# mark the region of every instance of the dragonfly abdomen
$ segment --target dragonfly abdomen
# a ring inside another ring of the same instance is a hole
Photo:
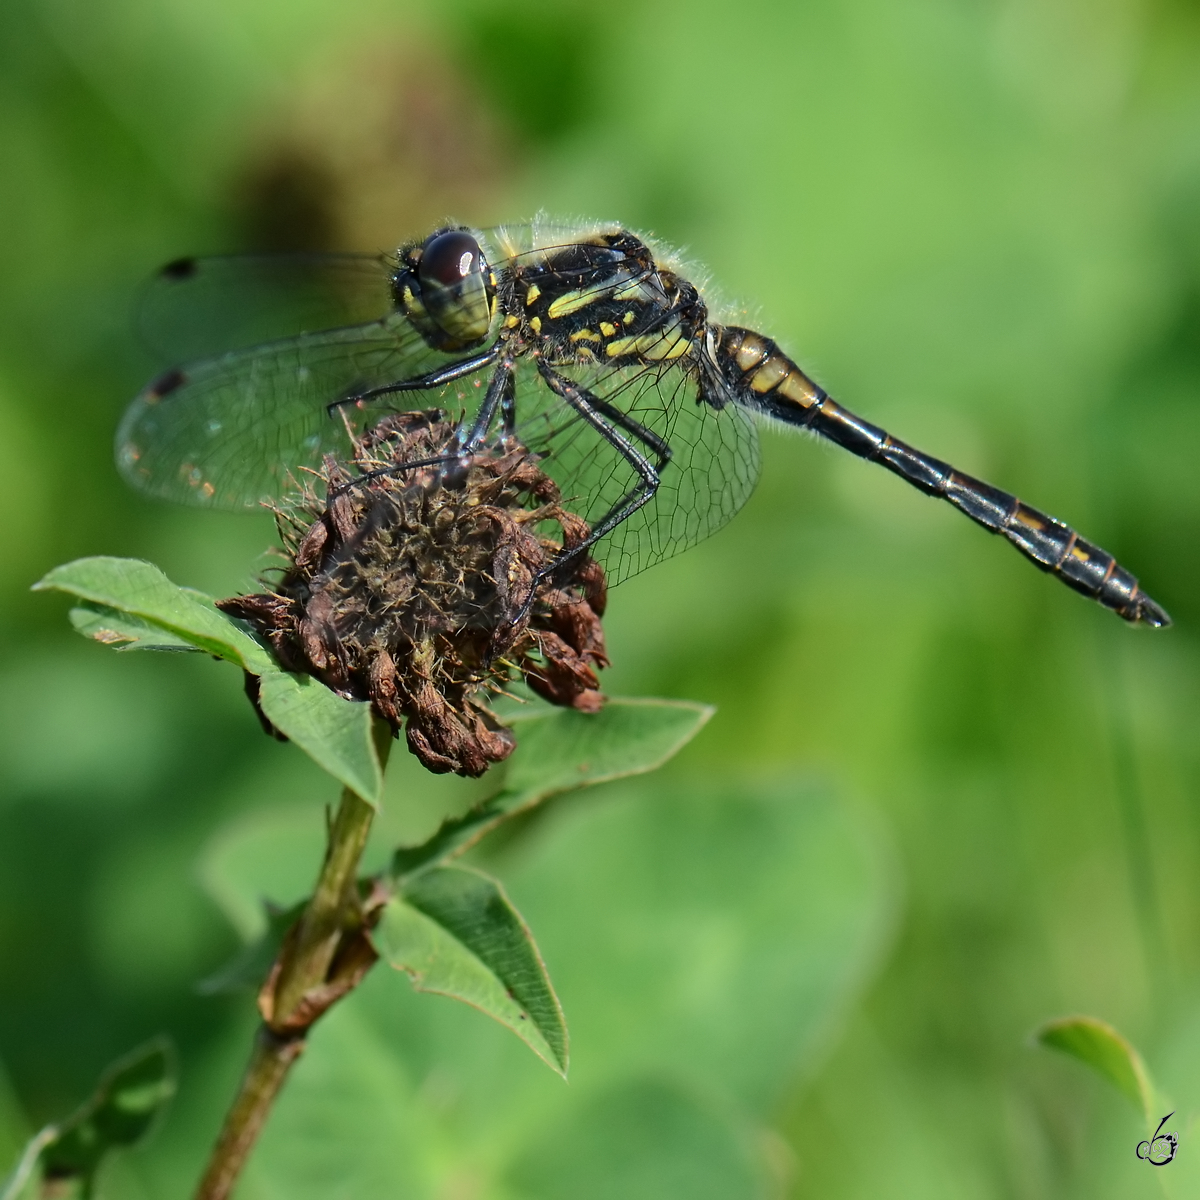
[[[949,464],[917,450],[837,404],[769,339],[750,330],[732,326],[719,331],[717,368],[739,402],[786,424],[807,428],[863,458],[878,462],[920,490],[948,501],[984,528],[1002,535],[1036,565],[1129,620],[1157,627],[1171,624],[1165,611],[1141,591],[1137,579],[1107,552],[1080,537],[1072,527],[1023,503],[1018,497],[956,470]]]

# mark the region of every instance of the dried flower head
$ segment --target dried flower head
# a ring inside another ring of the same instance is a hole
[[[323,498],[311,486],[293,507],[276,512],[288,565],[271,590],[220,602],[219,608],[254,625],[287,670],[309,673],[348,698],[367,700],[397,730],[404,724],[410,750],[432,771],[477,776],[512,752],[515,739],[490,713],[485,700],[519,674],[535,692],[554,703],[594,712],[602,702],[595,670],[607,665],[601,621],[607,595],[603,570],[584,552],[568,560],[547,579],[540,574],[563,549],[578,546],[590,531],[585,521],[565,509],[556,484],[539,468],[536,458],[512,437],[490,444],[462,463],[434,463],[398,471],[385,469],[444,456],[457,428],[439,409],[388,416],[354,444],[353,470],[329,457],[317,479]]]

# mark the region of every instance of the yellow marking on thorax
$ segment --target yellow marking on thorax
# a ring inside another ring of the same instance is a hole
[[[541,293],[540,287],[535,283],[530,285],[527,291],[525,301],[526,306],[529,306],[536,302]]]
[[[636,318],[635,312],[631,311],[626,311],[623,315],[622,320],[625,325],[632,324]]]
[[[606,288],[579,290],[565,293],[556,298],[550,305],[546,314],[552,319],[557,319],[589,306],[610,290]]]
[[[606,347],[606,354],[611,357],[630,355],[654,361],[670,360],[680,357],[688,350],[690,343],[677,322],[662,330],[614,340],[609,342]]]
[[[587,327],[574,332],[569,335],[569,341],[573,342],[590,341],[598,342],[600,339],[596,333]]]
[[[644,280],[636,279],[612,292],[613,299],[620,301],[640,301],[644,303],[653,303],[656,298],[655,292],[647,286]]]
[[[604,337],[610,338],[616,333],[616,326],[609,322],[601,321],[599,325],[600,330]]]
[[[655,359],[668,360],[676,359],[684,355],[691,345],[688,339],[681,335],[670,343],[664,345],[662,353],[647,353],[647,357]]]
[[[530,320],[530,326],[536,334],[541,334],[542,323],[540,317],[536,316]]]
[[[519,323],[519,319],[516,315],[510,314],[505,319],[504,324],[506,328],[515,328]]]

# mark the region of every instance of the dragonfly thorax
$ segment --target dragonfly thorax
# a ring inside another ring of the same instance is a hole
[[[542,257],[512,265],[506,327],[522,332],[552,363],[595,362],[621,363],[677,360],[689,352],[707,319],[706,308],[695,287],[668,270],[659,267],[645,244],[626,231],[597,235],[595,239],[549,250]]]

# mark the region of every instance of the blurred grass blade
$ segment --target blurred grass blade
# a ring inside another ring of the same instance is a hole
[[[120,650],[148,650],[202,652],[198,646],[142,618],[133,616],[106,605],[86,601],[70,610],[69,618],[73,628],[82,635]]]
[[[274,725],[325,770],[372,805],[377,805],[382,791],[383,775],[372,737],[371,704],[344,699],[311,676],[289,674],[276,668],[261,675],[259,701],[263,712]]]
[[[387,904],[372,937],[382,957],[394,967],[407,973],[416,989],[457,998],[486,1013],[521,1037],[545,1062],[565,1077],[568,1063],[568,1035],[562,1011],[531,933],[497,881],[473,869],[453,867],[435,869],[422,874]]]
[[[688,743],[710,719],[716,709],[696,702],[647,699],[610,699],[597,714],[584,714],[571,709],[555,709],[508,717],[515,729],[518,745],[508,763],[503,787],[496,795],[461,816],[447,819],[430,839],[418,846],[398,848],[389,869],[396,879],[406,879],[421,870],[457,856],[511,816],[529,810],[554,795],[658,769]]]
[[[154,564],[139,560],[103,556],[79,559],[51,570],[32,590],[57,590],[141,619],[168,632],[206,652],[228,660],[256,674],[278,669],[267,651],[237,623],[216,608],[211,598],[200,592],[173,584]]]
[[[1141,1055],[1115,1028],[1100,1019],[1084,1016],[1073,1016],[1048,1022],[1036,1031],[1035,1038],[1041,1044],[1070,1055],[1086,1065],[1121,1091],[1143,1114],[1148,1123],[1152,1123],[1155,1106],[1155,1091]]]
[[[47,1200],[76,1196],[84,1200],[93,1195],[96,1175],[105,1157],[115,1149],[132,1146],[144,1137],[175,1092],[174,1053],[166,1039],[156,1038],[106,1069],[95,1092],[85,1105],[63,1123],[46,1127],[31,1140],[11,1177],[0,1192],[0,1200]]]

